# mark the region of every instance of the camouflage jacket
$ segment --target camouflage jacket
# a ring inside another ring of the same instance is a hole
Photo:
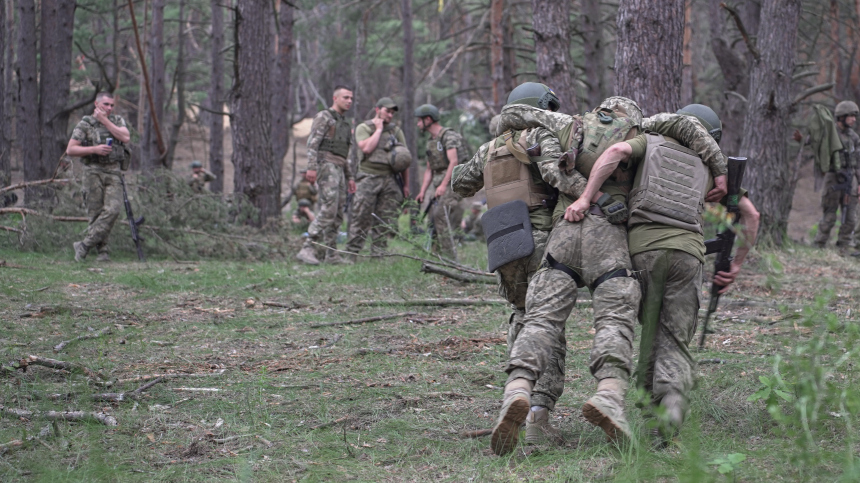
[[[324,109],[316,114],[314,118],[307,142],[307,155],[308,157],[307,170],[318,171],[321,158],[319,149],[320,145],[327,135],[329,131],[343,116],[330,109]],[[344,172],[347,180],[353,179],[352,171],[349,167],[355,165],[355,143],[351,142]]]
[[[111,137],[110,133],[104,125],[103,125],[92,116],[85,116],[75,127],[72,132],[71,139],[79,141],[82,146],[94,146],[106,143],[106,138]],[[99,156],[91,155],[84,158],[86,164],[94,163],[103,165],[111,163],[109,156]],[[126,121],[120,116],[111,114],[107,117],[113,124],[120,128],[127,127]]]
[[[844,159],[843,164],[847,163],[847,167],[854,173],[857,180],[860,181],[860,136],[851,128],[847,128],[838,130],[840,140],[843,146]]]
[[[205,190],[205,183],[215,180],[217,178],[214,174],[209,171],[204,169],[199,174],[192,173],[192,175],[188,182],[189,185],[194,192],[200,193]]]
[[[702,161],[709,169],[712,176],[716,177],[727,174],[727,159],[720,149],[719,146],[707,130],[695,117],[670,113],[661,113],[650,117],[643,119],[642,126],[643,131],[649,131],[673,138],[685,146],[697,152]]]

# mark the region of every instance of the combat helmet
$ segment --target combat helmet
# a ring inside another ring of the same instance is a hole
[[[523,104],[554,112],[560,108],[560,101],[552,89],[544,84],[533,82],[525,82],[512,90],[507,99],[507,105],[516,104]]]
[[[599,107],[605,109],[625,114],[629,118],[638,126],[642,126],[643,115],[641,109],[636,102],[628,98],[620,96],[611,96],[602,102]]]
[[[412,160],[411,154],[407,148],[401,144],[397,144],[392,148],[390,158],[390,166],[395,173],[399,173],[409,168],[411,164]]]
[[[695,117],[707,130],[717,143],[720,142],[722,130],[722,123],[715,111],[709,107],[701,104],[690,104],[677,111],[677,114],[682,114]]]
[[[191,168],[201,168],[203,167],[202,163],[198,160],[194,160],[191,164]]]
[[[414,117],[418,118],[429,117],[435,122],[438,122],[440,119],[440,113],[439,109],[435,106],[431,104],[423,104],[415,109],[414,113]]]
[[[836,105],[835,110],[835,115],[837,119],[843,116],[858,115],[858,105],[851,101],[842,101]]]

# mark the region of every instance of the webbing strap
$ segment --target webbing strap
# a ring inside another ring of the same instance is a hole
[[[547,263],[551,268],[559,270],[567,274],[574,280],[578,287],[582,287],[586,285],[585,283],[578,273],[569,267],[557,261],[553,258],[551,254],[547,253],[546,258]]]
[[[508,227],[493,234],[487,238],[486,243],[489,244],[495,240],[500,237],[517,231],[524,230],[524,225],[525,224],[521,223],[516,225]]]
[[[636,278],[629,274],[627,269],[622,268],[611,272],[608,272],[600,276],[595,282],[593,286],[592,290],[596,290],[599,285],[611,279],[621,277],[629,277]]]

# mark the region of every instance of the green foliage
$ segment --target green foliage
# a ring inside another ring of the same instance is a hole
[[[728,475],[730,474],[735,475],[735,471],[740,463],[746,460],[746,455],[742,453],[733,453],[723,457],[717,458],[707,463],[709,465],[717,465],[719,473],[724,475]]]

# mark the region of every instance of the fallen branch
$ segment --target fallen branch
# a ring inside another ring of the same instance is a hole
[[[222,390],[219,388],[202,388],[182,387],[176,388],[171,388],[171,390],[179,392],[219,392]]]
[[[383,315],[349,320],[345,321],[313,324],[308,327],[315,328],[331,326],[361,324],[369,322],[372,322],[410,316],[420,315],[419,313],[411,312],[402,312],[400,313]]]
[[[112,416],[102,412],[68,411],[59,411],[37,412],[26,410],[0,406],[0,412],[8,415],[31,420],[37,418],[45,418],[51,420],[80,421],[85,421],[94,420],[108,426],[115,426],[118,424],[116,418]]]
[[[0,260],[0,267],[12,268],[23,269],[27,269],[34,270],[37,268],[24,266],[9,263],[5,260]]]
[[[25,182],[0,188],[0,194],[11,191],[27,187],[49,184],[56,183],[65,183],[73,181],[72,179],[48,179],[44,180],[41,180]]]
[[[212,439],[211,441],[215,443],[222,444],[239,439],[254,436],[256,436],[252,434],[248,434],[244,435],[237,435],[219,439]]]
[[[475,283],[496,285],[498,281],[495,277],[491,278],[483,275],[474,275],[466,273],[460,273],[447,270],[439,266],[434,265],[430,263],[424,262],[421,268],[421,272],[424,273],[436,274],[462,282],[467,283]]]
[[[492,428],[488,428],[486,429],[482,429],[469,431],[465,431],[460,433],[460,437],[464,439],[471,438],[473,439],[488,436],[492,434]]]
[[[348,420],[350,416],[344,416],[344,417],[325,423],[324,423],[314,426],[311,427],[310,430],[314,430],[321,429],[335,425]]]
[[[73,342],[98,338],[111,333],[111,327],[107,326],[97,331],[79,336],[73,339],[60,342],[59,344],[55,345],[53,349],[55,353],[59,352],[63,349],[69,344]]]
[[[335,334],[335,336],[328,343],[324,345],[319,347],[321,349],[328,348],[334,346],[338,341],[342,339],[343,335],[341,334]]]
[[[16,233],[22,236],[24,232],[22,230],[11,227],[0,225],[0,230],[2,230]]]
[[[24,441],[16,439],[4,444],[0,444],[0,456],[10,451],[24,447]]]
[[[217,376],[222,375],[227,369],[222,369],[212,373],[192,373],[158,374],[146,375],[117,380],[116,383],[140,382],[145,381],[149,381],[154,379],[163,378],[165,379],[185,377],[190,378],[197,378]]]
[[[509,303],[506,300],[500,299],[440,299],[436,299],[390,300],[366,300],[357,302],[355,306],[378,306],[401,305],[426,306],[442,306],[465,305],[484,305],[505,304]]]
[[[30,365],[37,365],[54,369],[65,370],[72,373],[82,373],[90,377],[99,379],[103,381],[108,379],[100,373],[80,364],[41,357],[35,355],[31,355],[27,358],[20,360],[18,368],[25,370]]]
[[[143,392],[159,383],[164,381],[164,377],[160,377],[130,392],[116,393],[110,393],[96,394],[92,396],[94,400],[98,401],[119,402],[125,401],[126,399],[133,400],[138,400],[141,396]]]
[[[276,307],[280,308],[295,309],[303,308],[308,306],[307,304],[297,303],[298,302],[288,304],[277,302],[269,301],[265,301],[261,303],[264,306]]]

